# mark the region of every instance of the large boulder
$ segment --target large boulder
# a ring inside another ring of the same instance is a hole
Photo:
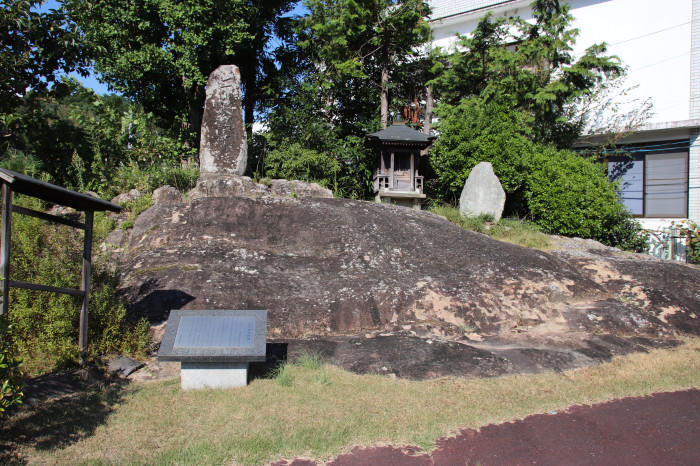
[[[484,215],[489,215],[493,217],[494,221],[498,221],[501,217],[504,208],[506,196],[500,182],[494,172],[490,162],[481,162],[472,169],[468,178],[465,182],[460,198],[459,207],[462,216],[469,218]]]
[[[629,254],[589,242],[560,239],[552,252],[528,249],[460,229],[437,215],[388,205],[340,199],[293,196],[314,191],[297,184],[284,198],[276,187],[257,184],[244,177],[229,176],[214,182],[201,179],[197,189],[185,196],[166,186],[154,194],[155,204],[136,219],[126,251],[119,256],[123,272],[121,285],[133,318],[146,316],[153,322],[163,322],[171,309],[268,309],[268,355],[293,358],[308,352],[319,352],[326,361],[359,373],[374,373],[421,379],[449,375],[478,376],[570,369],[609,360],[615,355],[678,344],[678,333],[700,334],[699,269]],[[255,370],[265,375],[275,363],[274,358]]]
[[[700,333],[700,320],[693,314],[700,306],[700,294],[676,283],[698,283],[700,271],[674,264],[653,264],[660,273],[645,272],[649,264],[633,268],[635,261],[595,263],[517,246],[461,229],[434,214],[386,205],[340,199],[301,199],[270,196],[179,198],[169,195],[139,216],[131,232],[122,284],[136,315],[148,315],[153,321],[163,320],[170,309],[268,309],[269,337],[296,337],[394,329],[409,325],[418,336],[493,335],[512,338],[517,330],[555,321],[569,332],[605,330],[603,324],[628,333],[670,334],[677,329]],[[621,270],[638,270],[638,277],[624,272],[613,273],[619,262]]]
[[[241,102],[241,80],[239,68],[234,65],[221,65],[210,74],[206,88],[206,100],[201,129],[199,158],[200,162],[200,169],[203,174],[232,175],[243,175],[245,171],[247,162],[247,140]]]

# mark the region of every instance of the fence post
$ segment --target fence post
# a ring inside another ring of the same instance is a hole
[[[10,268],[11,229],[12,213],[12,190],[8,184],[2,182],[2,224],[0,236],[2,240],[2,245],[0,249],[0,270],[1,278],[0,282],[2,286],[2,302],[0,305],[0,315],[7,313],[9,309]]]
[[[80,362],[83,367],[87,362],[88,325],[89,303],[90,276],[91,272],[91,257],[92,241],[94,212],[90,210],[85,210],[85,227],[84,246],[82,266],[82,271],[81,290],[84,291],[80,315],[79,334]]]

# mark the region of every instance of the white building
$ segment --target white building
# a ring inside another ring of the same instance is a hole
[[[618,173],[623,185],[622,194],[623,202],[648,230],[659,230],[687,219],[700,223],[700,0],[675,0],[663,2],[656,0],[561,0],[570,5],[570,12],[574,19],[571,26],[580,30],[573,53],[578,58],[591,44],[606,42],[609,54],[618,56],[628,71],[626,86],[635,86],[629,98],[639,101],[651,99],[654,114],[644,125],[619,143],[633,155],[633,161],[609,159],[610,172]],[[486,14],[532,20],[531,0],[429,0],[432,10],[433,45],[454,50],[455,34],[469,35]]]

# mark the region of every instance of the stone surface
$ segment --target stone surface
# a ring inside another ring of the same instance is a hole
[[[127,202],[134,201],[140,198],[143,195],[136,189],[132,189],[126,193],[122,193],[113,198],[110,202],[117,205],[122,205]]]
[[[141,214],[135,223],[124,259],[122,289],[134,317],[145,315],[155,322],[162,321],[171,309],[268,309],[268,338],[278,339],[392,332],[407,326],[410,335],[424,340],[453,341],[497,353],[509,345],[525,348],[548,348],[552,353],[526,355],[542,367],[593,362],[616,352],[589,343],[595,335],[615,334],[661,340],[674,338],[680,332],[700,334],[700,289],[700,271],[683,265],[646,259],[609,248],[571,255],[527,249],[460,229],[437,215],[388,205],[340,199],[294,199],[261,195],[258,199],[237,197],[199,197],[171,205],[157,204]],[[523,352],[510,352],[507,358],[523,358]],[[625,351],[637,350],[632,344]]]
[[[153,195],[153,199],[155,204],[164,205],[168,205],[179,204],[183,202],[183,197],[181,193],[175,188],[171,186],[167,185],[154,190]]]
[[[105,240],[104,245],[111,248],[118,249],[123,248],[126,244],[128,240],[128,233],[124,229],[120,228],[116,228],[110,232]]]
[[[145,365],[141,362],[127,357],[122,356],[118,356],[109,360],[107,367],[109,373],[113,374],[117,374],[123,377],[126,377]]]
[[[505,203],[505,193],[499,181],[494,172],[490,162],[481,162],[472,169],[468,178],[465,182],[460,198],[459,207],[461,215],[468,218],[483,215],[489,215],[493,217],[494,221],[498,221],[501,217]]]
[[[241,175],[245,172],[247,161],[247,139],[243,115],[241,97],[241,81],[239,68],[234,65],[221,65],[210,74],[206,88],[206,101],[201,130],[199,158],[201,172],[222,175]]]
[[[618,251],[589,240],[553,238],[554,248],[549,252],[524,248],[461,229],[431,212],[407,210],[396,206],[323,197],[331,194],[317,185],[282,180],[261,185],[244,176],[205,175],[185,198],[169,187],[156,194],[156,203],[136,219],[126,250],[118,257],[122,266],[121,292],[130,304],[130,318],[146,317],[154,323],[162,322],[173,309],[268,309],[268,340],[292,354],[305,350],[319,350],[329,361],[352,371],[412,378],[428,378],[449,375],[483,376],[575,368],[608,360],[615,355],[678,344],[678,336],[684,333],[700,335],[700,269]]]
[[[245,197],[253,199],[268,197],[278,198],[283,197],[298,199],[327,198],[333,198],[331,191],[315,183],[309,183],[300,181],[272,180],[268,184],[256,183],[250,177],[242,176],[216,176],[204,174],[199,179],[196,186],[188,194],[189,201],[207,198],[222,198]]]
[[[211,363],[201,362],[181,362],[181,386],[182,390],[213,388],[233,388],[247,385],[248,371],[248,363],[233,363],[215,362]]]
[[[615,356],[636,352],[645,352],[651,349],[673,347],[681,343],[675,340],[634,337],[617,337],[609,335],[590,335],[587,340],[571,341],[572,344],[532,342],[528,343],[521,340],[492,338],[482,343],[471,342],[465,339],[454,340],[418,337],[415,331],[396,330],[369,337],[365,335],[339,336],[323,336],[301,339],[286,339],[288,360],[294,361],[304,354],[319,354],[325,362],[359,374],[373,374],[420,380],[450,376],[473,377],[490,377],[511,374],[569,370],[609,361]]]

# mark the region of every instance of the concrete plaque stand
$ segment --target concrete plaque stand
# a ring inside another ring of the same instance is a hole
[[[247,386],[247,376],[249,363],[205,362],[191,362],[181,361],[181,388],[184,390],[192,389],[215,388],[227,388]]]

